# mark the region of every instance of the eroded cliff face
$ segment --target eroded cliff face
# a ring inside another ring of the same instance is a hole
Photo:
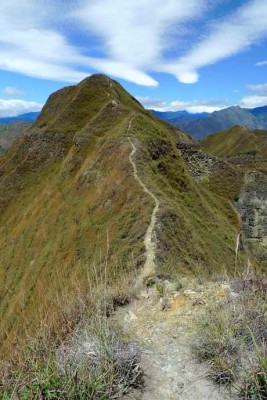
[[[243,173],[225,159],[219,158],[203,151],[200,145],[196,141],[186,142],[181,141],[177,143],[177,147],[180,151],[184,161],[185,162],[192,177],[202,186],[215,194],[227,199],[234,203],[239,199],[239,195],[243,182]]]
[[[246,251],[248,250],[249,258],[263,261],[264,267],[267,263],[267,140],[267,131],[259,130],[252,130],[245,127],[236,126],[228,130],[211,135],[202,142],[202,146],[203,150],[208,152],[212,155],[218,157],[232,167],[234,170],[239,172],[242,178],[236,203],[237,210],[240,215],[240,229],[242,242]]]
[[[251,157],[236,157],[233,163],[233,158],[221,158],[208,154],[201,149],[198,143],[190,142],[188,143],[178,143],[177,145],[190,172],[194,179],[210,189],[220,196],[224,195],[233,201],[233,206],[235,205],[240,216],[240,227],[242,243],[247,245],[252,249],[253,253],[260,262],[267,263],[267,176],[263,173],[255,170],[249,171]]]
[[[252,242],[261,246],[261,259],[267,263],[267,177],[265,174],[255,171],[244,174],[244,185],[241,191],[240,198],[237,205],[241,217],[242,225],[242,235],[245,240]]]

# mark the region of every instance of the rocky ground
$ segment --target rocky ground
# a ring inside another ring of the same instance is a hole
[[[207,377],[209,365],[200,365],[195,358],[192,351],[192,346],[194,339],[194,323],[196,318],[204,312],[209,302],[223,302],[230,289],[228,285],[221,283],[209,283],[202,285],[190,284],[186,283],[185,287],[179,289],[180,285],[164,281],[153,282],[153,279],[148,281],[148,285],[152,284],[141,292],[138,299],[129,305],[118,310],[113,318],[113,322],[116,326],[120,326],[126,336],[137,343],[141,351],[141,363],[145,376],[145,383],[142,391],[137,390],[127,395],[124,399],[131,400],[135,399],[150,400],[208,400],[226,400],[235,398],[229,392],[213,384]]]

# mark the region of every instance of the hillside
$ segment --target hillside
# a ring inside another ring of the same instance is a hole
[[[267,216],[267,209],[266,205],[267,189],[267,130],[254,130],[239,126],[235,126],[231,129],[213,134],[205,138],[201,143],[203,149],[214,156],[216,156],[230,164],[244,174],[244,183],[241,190],[237,204],[242,221],[242,238],[247,241],[250,247],[266,268],[267,262],[267,250],[266,246],[267,230],[266,222]]]
[[[209,114],[205,113],[197,114],[179,115],[172,118],[169,112],[164,113],[160,113],[159,117],[171,123],[177,127],[189,133],[197,139],[202,139],[206,136],[212,133],[225,130],[237,125],[245,126],[251,129],[267,129],[267,106],[253,109],[244,109],[238,106],[233,106],[228,108],[213,112]]]
[[[21,136],[24,130],[28,127],[29,127],[29,124],[24,122],[20,123],[0,124],[0,154],[2,154],[10,147],[14,140]]]
[[[56,315],[59,302],[63,299],[77,297],[77,293],[87,286],[96,287],[103,276],[118,297],[123,288],[130,286],[144,261],[144,237],[149,225],[154,201],[142,188],[135,178],[131,158],[135,160],[138,173],[160,204],[153,239],[156,243],[157,273],[169,275],[210,275],[217,271],[231,270],[234,261],[236,236],[239,229],[238,218],[231,201],[242,182],[242,178],[224,163],[225,173],[235,177],[235,187],[224,195],[218,167],[208,172],[209,179],[217,183],[210,187],[194,177],[183,160],[179,147],[193,143],[187,135],[158,119],[146,110],[116,82],[102,75],[94,75],[77,85],[65,88],[51,95],[37,120],[0,160],[0,206],[1,210],[0,239],[2,243],[0,251],[0,313],[1,317],[0,328],[1,347],[6,349],[27,332],[33,334],[45,316],[50,323]]]
[[[233,126],[231,129],[215,133],[206,137],[201,143],[202,147],[206,152],[218,157],[227,158],[233,162],[236,161],[237,164],[242,164],[245,169],[267,170],[267,130],[251,129],[240,126]]]

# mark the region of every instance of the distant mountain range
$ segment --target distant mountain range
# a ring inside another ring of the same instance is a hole
[[[267,129],[267,106],[251,109],[247,109],[237,106],[233,106],[228,108],[210,113],[191,114],[186,111],[170,112],[160,112],[152,110],[151,111],[160,118],[191,134],[193,136],[198,139],[202,139],[211,133],[228,129],[236,125],[246,126],[251,129]]]
[[[25,122],[30,123],[34,122],[37,118],[39,116],[40,112],[29,112],[31,113],[22,114],[15,117],[8,117],[0,118],[0,124],[10,124],[16,122]]]
[[[190,134],[195,138],[201,140],[212,133],[229,129],[236,125],[245,126],[250,129],[267,129],[267,106],[251,109],[247,109],[237,106],[233,106],[228,108],[210,113],[205,112],[201,113],[190,113],[185,110],[181,111],[159,112],[161,111],[149,110],[161,119],[168,122]],[[41,113],[39,112],[32,112],[13,117],[0,118],[0,124],[10,124],[20,122],[33,123]]]

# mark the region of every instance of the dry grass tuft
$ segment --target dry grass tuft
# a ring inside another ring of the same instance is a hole
[[[93,286],[89,282],[84,287],[76,286],[76,297],[63,296],[57,303],[57,312],[44,319],[39,330],[26,340],[23,340],[11,354],[9,359],[0,364],[0,398],[7,400],[24,400],[37,399],[42,400],[62,399],[78,400],[95,399],[101,400],[118,398],[132,387],[142,386],[142,372],[139,361],[139,350],[135,344],[122,339],[120,333],[115,331],[110,325],[108,317],[113,313],[118,306],[122,306],[128,303],[133,295],[129,290],[128,281],[122,277],[114,286],[108,286],[105,271],[107,266],[103,265],[104,272],[100,277],[94,276],[93,282],[97,280],[97,284]]]
[[[220,384],[227,384],[236,388],[242,399],[249,400],[262,400],[267,399],[267,326],[266,303],[266,292],[265,279],[254,274],[244,277],[237,277],[232,279],[230,292],[223,306],[220,304],[213,304],[209,306],[205,315],[201,317],[197,324],[197,339],[194,347],[197,355],[200,360],[210,363],[210,377],[216,382]]]
[[[0,398],[7,400],[22,400],[37,399],[41,400],[64,399],[76,400],[97,399],[113,399],[118,398],[133,387],[140,387],[142,383],[142,371],[140,365],[140,356],[138,347],[134,344],[120,338],[120,334],[111,327],[106,316],[99,314],[90,318],[85,316],[85,310],[82,305],[77,316],[74,311],[77,307],[68,307],[69,333],[64,328],[58,332],[50,327],[43,331],[34,339],[29,340],[23,352],[21,351],[4,365],[2,364],[0,372],[1,376],[0,383]],[[66,322],[66,313],[60,322]],[[71,326],[73,315],[77,317]],[[67,336],[64,339],[60,337],[63,333]]]

